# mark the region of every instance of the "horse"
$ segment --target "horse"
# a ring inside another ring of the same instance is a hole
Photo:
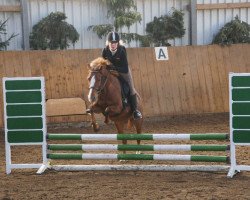
[[[87,79],[88,79],[89,87],[88,99],[90,103],[89,111],[92,117],[92,124],[94,131],[98,131],[98,126],[95,121],[94,114],[102,113],[105,117],[105,123],[108,123],[109,119],[114,122],[118,134],[124,133],[124,126],[127,124],[130,129],[133,125],[135,127],[137,134],[141,134],[142,128],[143,118],[134,120],[130,106],[131,105],[124,106],[122,99],[122,89],[118,77],[119,75],[117,71],[110,70],[111,63],[100,56],[91,62],[88,66],[89,72]],[[142,113],[141,100],[137,92],[138,108]],[[122,143],[127,145],[127,140],[123,140]],[[140,140],[137,140],[137,144],[140,145]]]

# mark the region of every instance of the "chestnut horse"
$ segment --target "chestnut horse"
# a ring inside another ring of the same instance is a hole
[[[118,79],[118,73],[111,73],[115,71],[109,70],[111,63],[103,58],[99,57],[94,60],[88,65],[89,71],[88,80],[89,84],[89,88],[88,99],[90,103],[90,112],[92,116],[92,125],[96,126],[94,115],[94,113],[102,113],[105,117],[105,122],[108,123],[108,119],[113,121],[119,134],[124,133],[124,127],[127,123],[130,128],[132,125],[135,127],[137,134],[141,133],[143,119],[134,120],[133,118],[131,109],[129,105],[124,107],[122,102],[121,87],[120,83]],[[138,108],[141,112],[142,108],[137,94],[138,104]],[[123,140],[123,144],[127,144],[127,140]],[[141,144],[139,140],[137,140],[137,144]],[[98,127],[94,127],[95,132],[97,128]]]

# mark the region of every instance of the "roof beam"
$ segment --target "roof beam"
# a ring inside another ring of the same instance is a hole
[[[247,3],[222,3],[206,4],[197,4],[196,6],[197,10],[203,10],[220,9],[229,9],[246,8],[250,8],[250,2],[245,2]]]
[[[0,12],[21,12],[21,6],[19,5],[7,5],[9,6],[5,5],[1,5],[0,8]]]

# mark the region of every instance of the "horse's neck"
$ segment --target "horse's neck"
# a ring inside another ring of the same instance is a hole
[[[107,104],[111,104],[115,105],[120,104],[121,100],[122,102],[121,92],[121,88],[120,83],[118,79],[118,78],[113,75],[110,74],[109,78],[108,79],[105,87],[105,91],[102,95],[102,99],[103,103]]]
[[[110,75],[108,82],[108,87],[109,87],[108,91],[112,93],[110,94],[114,93],[118,92],[116,93],[121,94],[121,87],[119,79],[115,76],[111,74]]]

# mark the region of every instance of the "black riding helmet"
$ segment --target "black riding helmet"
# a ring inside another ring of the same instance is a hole
[[[110,32],[109,31],[107,38],[108,42],[119,42],[120,38],[119,39],[119,34],[116,32],[112,32],[114,31]]]

